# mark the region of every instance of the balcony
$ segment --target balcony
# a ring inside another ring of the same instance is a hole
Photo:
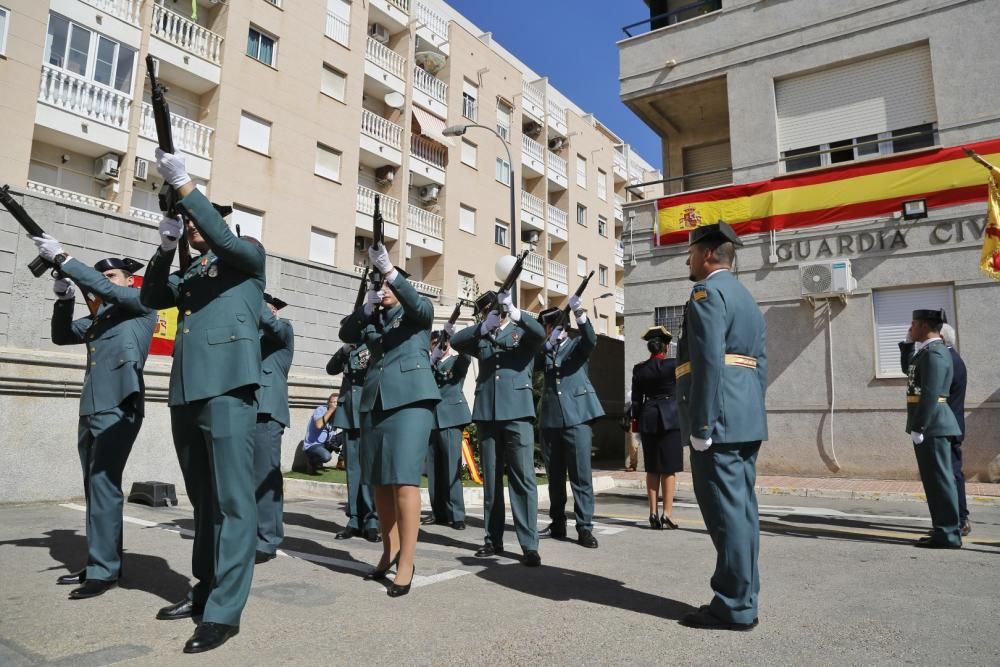
[[[722,0],[688,0],[683,2],[675,2],[667,5],[668,11],[654,15],[650,9],[650,18],[627,25],[622,28],[627,38],[635,37],[646,32],[673,25],[714,12],[720,11],[722,7]]]
[[[545,201],[523,190],[521,192],[521,223],[524,228],[541,232],[544,228]]]
[[[160,77],[178,84],[194,93],[202,94],[210,90],[220,82],[222,37],[191,20],[158,4],[153,4],[151,35],[156,38],[150,41],[149,52],[160,61]]]
[[[615,263],[616,267],[624,269],[624,247],[622,243],[618,242],[615,249]]]
[[[332,40],[346,47],[349,47],[350,27],[350,22],[346,19],[333,12],[328,10],[326,14],[326,20],[325,35]]]
[[[389,164],[400,166],[402,158],[401,149],[402,127],[366,109],[362,109],[361,136],[360,146],[362,151],[361,162],[370,166],[379,167]]]
[[[425,256],[429,254],[439,255],[443,253],[443,233],[444,221],[443,217],[411,204],[408,207],[406,242],[412,247],[415,256]]]
[[[447,117],[448,84],[416,65],[413,69],[414,77],[414,103],[440,116]]]
[[[140,7],[143,0],[82,0],[83,3],[92,6],[133,26],[138,27],[140,22]]]
[[[373,231],[372,218],[376,193],[380,198],[380,210],[384,223],[384,234],[386,238],[395,240],[399,238],[399,218],[400,200],[380,193],[364,186],[357,185],[356,222],[355,226],[370,233]]]
[[[158,224],[163,217],[163,213],[159,211],[150,211],[140,208],[134,206],[130,206],[129,211],[129,216],[136,219],[152,224]]]
[[[211,140],[214,133],[213,128],[172,113],[171,118],[172,137],[176,148],[188,154],[187,165],[189,173],[193,176],[206,180],[211,179]],[[153,161],[157,138],[152,107],[149,103],[142,102],[139,134],[140,138],[137,148],[137,156]]]
[[[544,173],[544,150],[540,143],[535,141],[526,135],[522,135],[522,143],[521,160],[527,177],[541,177]]]
[[[449,37],[448,33],[449,27],[446,19],[418,0],[416,4],[417,34],[427,42],[440,50],[445,56],[449,54],[448,45]]]
[[[564,295],[568,294],[568,269],[566,265],[550,259],[547,262],[548,289],[549,291]]]
[[[543,287],[544,283],[544,258],[540,255],[534,252],[529,252],[525,260],[520,278],[521,281],[537,287]]]
[[[624,315],[625,311],[625,297],[624,290],[616,288],[614,291],[615,305],[615,312],[620,315]]]
[[[567,171],[567,163],[564,159],[549,151],[548,156],[548,167],[547,174],[550,182],[558,188],[565,189],[568,187]]]
[[[526,80],[522,80],[522,108],[524,112],[541,124],[545,115],[545,96],[544,92]]]
[[[626,182],[628,175],[627,159],[624,154],[616,149],[613,152],[613,174],[616,182]]]
[[[443,291],[441,287],[414,280],[408,280],[417,292],[430,298],[435,299],[440,298]]]
[[[383,44],[370,37],[366,41],[365,64],[365,75],[374,85],[374,91],[377,96],[381,97],[390,92],[405,94],[405,83],[406,59]]]
[[[121,207],[118,203],[102,199],[91,195],[75,192],[54,186],[29,180],[26,184],[26,190],[46,197],[61,200],[76,205],[85,206],[112,213],[117,213]],[[162,217],[158,216],[157,221]]]
[[[446,147],[420,134],[411,134],[411,157],[410,170],[416,177],[413,184],[422,186],[432,182],[441,185],[445,184],[445,170],[448,152]]]
[[[567,124],[568,120],[567,111],[557,105],[553,101],[548,101],[548,113],[547,117],[548,123],[548,127],[564,138],[568,132]]]
[[[634,185],[644,181],[644,170],[642,166],[634,162],[630,161],[628,175],[630,185]]]
[[[548,207],[548,233],[563,241],[568,240],[568,216],[567,212],[551,204]]]
[[[129,95],[60,68],[42,65],[41,78],[35,124],[61,134],[60,139],[70,136],[76,145],[69,147],[84,153],[97,155],[100,150],[110,148],[120,153],[126,153],[128,146],[129,121],[132,101]],[[55,145],[63,145],[65,141],[55,140]],[[93,122],[81,122],[81,118]]]

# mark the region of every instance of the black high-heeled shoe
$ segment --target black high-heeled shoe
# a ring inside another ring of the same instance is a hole
[[[649,521],[651,529],[658,530],[663,529],[659,518],[654,514],[650,514]]]
[[[403,585],[398,585],[394,583],[390,585],[387,591],[387,596],[394,598],[403,596],[409,593],[415,574],[415,564],[412,570],[410,583]]]
[[[674,530],[678,529],[679,527],[670,517],[665,514],[661,516],[660,522],[663,529]]]
[[[363,581],[381,580],[385,579],[388,571],[392,567],[398,564],[400,556],[400,551],[396,555],[384,569],[375,569],[363,576]]]

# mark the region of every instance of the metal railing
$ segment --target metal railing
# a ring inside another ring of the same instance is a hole
[[[557,207],[550,204],[548,207],[548,220],[549,224],[562,231],[564,237],[568,232],[567,228],[568,220],[568,213]]]
[[[139,26],[141,0],[81,0],[86,4],[90,5],[135,26]]]
[[[441,169],[445,169],[447,162],[447,148],[440,144],[422,135],[415,134],[411,134],[411,154],[417,158]]]
[[[191,154],[206,158],[211,160],[211,139],[214,133],[213,128],[172,113],[170,117],[173,138],[176,148]],[[157,137],[152,105],[143,101],[141,111],[140,136],[156,141]]]
[[[362,109],[362,114],[361,131],[365,134],[377,140],[398,150],[401,150],[402,127],[366,109]]]
[[[153,4],[152,33],[156,36],[192,54],[205,59],[217,65],[221,64],[221,46],[223,37],[215,33],[189,19],[158,4]]]
[[[91,119],[127,132],[132,99],[130,96],[60,68],[43,65],[41,71],[41,80],[38,101],[83,117]]]
[[[614,295],[616,308],[616,312],[620,313],[624,313],[625,299],[624,289],[615,288]]]
[[[522,135],[522,151],[524,155],[535,159],[541,162],[544,160],[544,155],[542,145],[525,135]]]
[[[444,221],[443,217],[409,203],[408,208],[408,214],[407,229],[411,231],[438,239],[443,241],[443,227]]]
[[[327,11],[326,26],[325,33],[327,37],[345,46],[349,45],[350,22],[333,12]]]
[[[416,4],[416,17],[421,22],[434,34],[441,38],[443,42],[448,42],[448,21],[418,0]]]
[[[722,0],[697,0],[690,3],[661,14],[655,15],[649,18],[623,27],[623,31],[627,37],[636,36],[639,32],[634,33],[630,31],[637,27],[649,25],[652,30],[682,22],[701,15],[721,10]]]
[[[414,87],[418,90],[425,93],[435,100],[446,106],[448,98],[448,84],[421,68],[414,66]]]
[[[403,56],[395,52],[383,44],[369,37],[366,44],[366,59],[390,73],[401,79],[405,79],[405,69],[406,61]]]
[[[564,178],[567,178],[567,163],[564,159],[549,151],[548,160],[548,165],[550,170],[555,174]]]
[[[357,211],[367,215],[372,215],[374,212],[374,198],[376,194],[380,194],[380,211],[385,221],[398,225],[400,200],[380,193],[372,189],[358,184],[357,191]]]
[[[523,210],[540,218],[544,217],[545,205],[544,200],[523,190],[521,192],[521,206]]]
[[[46,196],[63,200],[75,204],[87,206],[106,211],[117,213],[120,208],[120,204],[89,195],[34,181],[29,180],[26,184],[26,190]]]

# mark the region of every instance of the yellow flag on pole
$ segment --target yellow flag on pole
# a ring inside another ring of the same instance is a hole
[[[980,267],[985,274],[996,280],[1000,280],[1000,168],[992,167],[989,172],[989,189],[987,219],[983,237],[984,239]]]

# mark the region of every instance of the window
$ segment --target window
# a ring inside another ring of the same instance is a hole
[[[476,122],[478,114],[477,105],[478,87],[474,84],[467,80],[463,80],[463,117]]]
[[[587,187],[587,159],[577,154],[576,182],[578,186],[585,188]]]
[[[497,132],[505,142],[510,140],[510,129],[512,120],[513,108],[509,103],[502,99],[498,98],[497,103]]]
[[[599,277],[599,284],[602,286],[608,286],[608,267],[604,265],[599,265],[599,269],[598,273]]]
[[[277,39],[252,26],[249,29],[247,47],[246,51],[247,55],[263,63],[272,67],[276,67],[276,53],[277,49],[276,45]]]
[[[463,139],[461,149],[461,162],[476,169],[477,166],[477,145],[467,140]]]
[[[261,240],[262,238],[262,233],[264,214],[263,212],[233,204],[232,223],[240,225],[241,235],[245,237],[249,236]]]
[[[336,241],[337,235],[314,227],[310,232],[310,243],[309,260],[331,266],[335,266],[336,254]]]
[[[604,237],[608,237],[608,229],[607,220],[604,216],[598,215],[598,232],[600,236]]]
[[[672,335],[672,340],[667,351],[667,357],[674,357],[676,354],[676,343],[681,336],[684,311],[684,305],[676,306],[654,307],[654,326],[664,326]]]
[[[50,14],[47,32],[45,62],[52,66],[59,67],[96,82],[123,92],[131,92],[136,54],[134,50],[102,35],[94,34],[91,30],[82,27],[57,14]],[[5,53],[7,25],[10,12],[0,6],[0,53]]]
[[[322,71],[321,90],[322,93],[341,102],[345,101],[346,93],[346,74],[329,65],[324,62]]]
[[[10,11],[4,7],[0,7],[0,55],[6,55],[6,45],[9,25]]]
[[[459,229],[468,233],[475,234],[475,218],[476,210],[463,204],[460,207]]]
[[[340,178],[341,159],[342,155],[341,152],[317,142],[316,151],[315,174],[324,178],[339,182]]]
[[[811,168],[824,167],[869,157],[885,156],[900,152],[936,146],[936,124],[931,123],[863,136],[852,139],[821,144],[787,151],[782,154],[785,164],[785,171],[789,172]]]
[[[598,329],[597,333],[605,335],[608,335],[609,323],[609,317],[602,315],[598,319]]]
[[[580,277],[585,277],[588,273],[587,258],[581,255],[577,255],[577,275]]]
[[[345,47],[349,46],[350,36],[351,3],[346,0],[327,0],[326,23],[326,27],[325,32],[326,36]]]
[[[873,303],[876,355],[876,377],[901,377],[905,375],[901,369],[898,342],[904,339],[912,320],[912,311],[916,309],[944,309],[949,322],[956,322],[953,285],[938,285],[895,289],[873,290]]]
[[[496,180],[509,187],[511,184],[511,166],[507,161],[497,157],[496,162]]]
[[[255,116],[244,111],[241,115],[238,144],[244,147],[266,155],[269,155],[269,147],[271,123]]]
[[[607,174],[603,169],[598,169],[597,184],[597,189],[598,197],[603,201],[607,201]]]
[[[507,223],[497,219],[495,222],[495,237],[494,235],[495,244],[507,248],[509,245],[508,236],[509,226]]]
[[[473,275],[459,271],[458,273],[457,296],[461,299],[473,300],[478,296],[477,291],[477,286],[475,278]]]
[[[585,206],[581,204],[577,204],[577,224],[586,227],[587,225],[587,210]]]

